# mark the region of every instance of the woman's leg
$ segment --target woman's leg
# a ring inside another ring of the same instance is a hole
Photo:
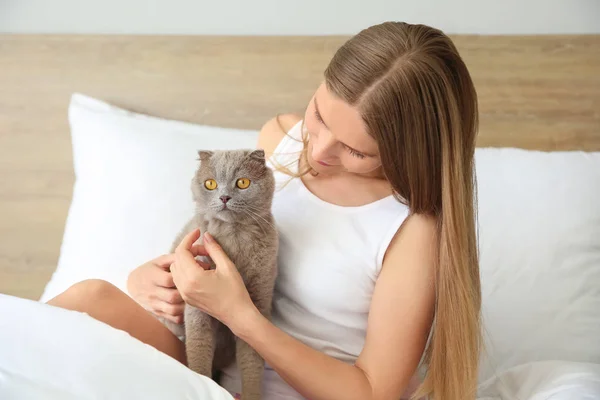
[[[132,336],[145,343],[150,345],[181,362],[186,365],[185,345],[161,323],[147,311],[127,295],[113,285],[103,280],[86,280],[72,286],[64,292],[49,301],[48,304],[63,308],[87,313],[92,317],[113,327],[127,332]]]

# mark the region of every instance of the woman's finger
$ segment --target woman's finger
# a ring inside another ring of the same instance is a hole
[[[209,233],[205,233],[204,236],[205,247],[209,255],[215,263],[218,269],[219,266],[228,267],[232,264],[231,261],[220,246]]]
[[[173,254],[165,254],[152,260],[151,263],[152,263],[164,269],[168,270],[173,262],[175,262],[175,255]]]
[[[195,256],[208,256],[208,252],[205,247],[204,245],[196,244],[191,247],[190,252]]]
[[[176,252],[186,251],[189,252],[192,247],[197,240],[199,239],[201,234],[199,229],[195,229],[189,233],[185,236],[177,247]]]
[[[157,287],[156,290],[156,295],[155,293],[156,298],[164,302],[171,304],[178,304],[183,303],[183,299],[182,299],[181,295],[177,289],[173,288]]]
[[[208,263],[203,261],[197,260],[196,261],[196,262],[199,266],[205,270],[210,270],[211,266],[212,265]]]
[[[184,311],[185,303],[176,304],[172,304],[162,301],[157,301],[154,306],[156,310],[168,315],[175,316],[179,315],[183,315]]]
[[[158,316],[164,318],[174,323],[179,325],[183,323],[184,319],[183,314],[179,315],[175,315],[175,316],[167,314],[161,311],[157,310],[153,312],[156,316]]]
[[[171,288],[175,287],[175,286],[171,272],[161,269],[157,269],[155,273],[153,274],[152,278],[152,282],[157,286],[165,288]]]

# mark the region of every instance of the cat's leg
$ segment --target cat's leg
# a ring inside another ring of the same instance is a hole
[[[184,318],[185,322],[185,337],[186,351],[188,367],[199,374],[212,378],[212,367],[216,344],[215,340],[216,322],[212,317],[193,307],[186,305]]]
[[[236,355],[238,367],[240,369],[242,381],[242,400],[261,400],[261,392],[264,369],[264,361],[262,358],[254,349],[241,339],[237,338],[236,341]]]
[[[242,400],[261,400],[261,395],[262,383],[264,372],[264,360],[254,349],[241,339],[236,338],[236,355],[238,367],[240,369],[242,381]],[[251,296],[255,305],[262,314],[269,319],[271,314],[272,294],[272,290],[266,290],[258,296]]]
[[[236,357],[236,342],[235,337],[229,328],[222,323],[218,323],[216,338],[216,346],[213,364],[213,368],[218,371],[226,368],[234,362]]]

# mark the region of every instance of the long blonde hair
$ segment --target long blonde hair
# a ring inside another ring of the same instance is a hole
[[[475,398],[481,342],[481,324],[480,320],[481,294],[475,224],[475,185],[474,162],[475,142],[478,125],[477,95],[468,70],[451,40],[439,30],[426,26],[395,22],[386,22],[365,29],[347,41],[335,54],[325,72],[325,84],[330,92],[359,110],[368,131],[377,141],[385,176],[390,183],[398,200],[408,205],[412,213],[434,216],[438,222],[439,247],[435,286],[436,296],[434,325],[423,360],[427,370],[424,382],[414,397],[427,396],[436,400],[466,400]],[[301,157],[306,159],[306,145]],[[306,168],[296,176],[309,172]]]

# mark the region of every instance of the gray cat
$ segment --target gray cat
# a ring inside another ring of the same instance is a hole
[[[185,235],[194,229],[200,228],[201,232],[209,232],[221,246],[239,270],[252,300],[262,314],[270,319],[272,298],[277,268],[278,236],[271,210],[272,201],[275,185],[273,173],[266,165],[264,150],[236,150],[232,151],[199,151],[200,165],[192,181],[191,186],[197,212],[173,243],[173,251]],[[236,360],[242,376],[242,400],[260,400],[264,361],[248,344],[236,337],[225,325],[196,308],[186,304],[183,325],[176,325],[166,320],[162,320],[173,333],[182,338],[184,333],[188,365],[193,371],[212,378],[214,372],[221,370]]]

